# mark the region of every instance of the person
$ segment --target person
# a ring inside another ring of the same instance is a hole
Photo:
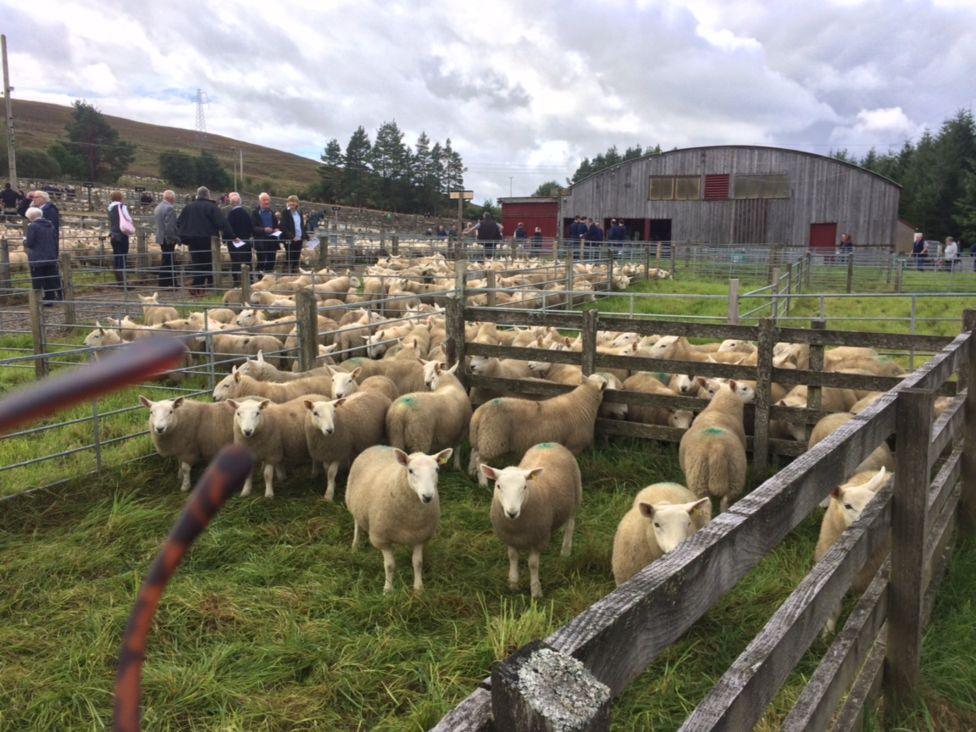
[[[436,237],[443,238],[448,237],[448,232],[443,225],[438,225],[436,229]]]
[[[587,259],[597,259],[597,249],[604,240],[604,232],[602,228],[593,218],[587,218],[586,223],[587,230],[585,234]]]
[[[196,198],[185,206],[178,216],[177,223],[180,238],[190,251],[191,263],[194,274],[189,292],[191,296],[201,296],[205,294],[205,288],[213,283],[213,268],[211,244],[211,237],[222,231],[229,236],[233,236],[225,218],[215,202],[210,197],[210,191],[206,186],[202,186],[197,189]]]
[[[848,233],[842,233],[839,245],[840,254],[849,254],[853,252],[854,246],[851,235]]]
[[[253,247],[256,253],[256,262],[257,270],[261,272],[273,272],[275,265],[277,252],[280,245],[279,239],[271,235],[276,231],[280,232],[275,211],[271,207],[270,195],[263,191],[259,196],[259,205],[253,210],[251,215],[254,238]]]
[[[481,221],[477,227],[477,239],[482,244],[484,252],[484,258],[489,259],[493,257],[497,243],[502,237],[501,228],[493,219],[489,212],[485,212]]]
[[[912,251],[912,257],[915,259],[916,269],[921,270],[924,266],[924,260],[928,254],[928,247],[927,243],[924,239],[924,235],[920,232],[915,232]]]
[[[541,226],[536,226],[531,237],[531,248],[538,253],[541,252],[543,241],[543,236]]]
[[[251,265],[252,259],[252,246],[253,228],[251,214],[242,206],[241,197],[237,192],[230,192],[227,197],[231,207],[226,215],[228,226],[233,233],[233,237],[224,237],[227,246],[231,262],[231,270],[234,286],[239,288],[241,280],[241,268],[243,264]]]
[[[286,201],[286,208],[280,212],[280,228],[282,232],[281,237],[285,250],[285,272],[294,273],[298,269],[303,242],[308,238],[304,216],[299,206],[299,198],[295,195],[289,195]]]
[[[156,240],[160,247],[161,253],[161,264],[158,276],[158,286],[163,287],[173,287],[175,283],[174,252],[175,247],[179,240],[176,212],[174,206],[176,198],[174,190],[165,190],[162,195],[162,200],[155,208],[153,214],[155,225]]]
[[[113,270],[116,281],[121,284],[125,282],[124,273],[127,263],[127,255],[129,251],[129,236],[134,229],[132,218],[123,200],[123,193],[119,190],[113,190],[110,194],[110,203],[108,209],[108,213],[110,233],[110,242],[113,253]]]
[[[519,240],[524,240],[528,238],[528,233],[523,223],[519,221],[513,235],[514,239]]]
[[[1,192],[0,190],[0,202],[2,202],[4,213],[5,215],[10,216],[15,215],[18,202],[18,195],[16,191],[12,189],[11,185],[8,181]]]
[[[947,268],[950,272],[954,271],[956,261],[958,257],[959,247],[952,236],[946,238],[945,242],[944,257]]]
[[[52,224],[58,241],[58,252],[59,250],[60,226],[60,219],[59,210],[51,200],[48,192],[41,190],[33,191],[32,201],[32,205],[41,209],[45,219],[49,220]]]
[[[24,195],[21,191],[18,191],[19,199],[16,210],[18,215],[22,217],[26,217],[26,211],[30,206],[31,208],[34,191],[30,191]]]
[[[33,289],[43,291],[44,306],[52,306],[54,301],[62,299],[61,286],[58,264],[58,251],[57,236],[51,221],[43,217],[43,211],[36,207],[29,207],[25,212],[25,216],[29,222],[24,243],[27,253]]]

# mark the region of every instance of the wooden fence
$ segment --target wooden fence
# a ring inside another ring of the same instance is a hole
[[[763,434],[769,417],[790,418],[768,405],[769,381],[810,384],[812,400],[817,387],[890,388],[869,408],[789,464],[669,554],[657,560],[544,640],[536,641],[495,666],[490,677],[439,722],[435,730],[553,729],[553,715],[560,714],[564,729],[606,729],[609,723],[609,702],[638,677],[657,656],[709,611],[882,442],[897,434],[895,485],[884,489],[802,581],[688,717],[682,730],[749,729],[755,724],[850,587],[860,567],[891,539],[891,551],[831,644],[782,726],[787,730],[854,729],[884,683],[889,714],[895,715],[912,699],[919,674],[922,634],[948,554],[958,515],[971,528],[976,514],[976,391],[963,390],[937,419],[933,418],[934,396],[976,381],[976,311],[967,311],[963,331],[957,338],[912,340],[917,347],[939,350],[927,364],[896,383],[856,375],[772,369],[771,346],[778,340],[810,343],[813,364],[822,364],[821,347],[833,343],[902,348],[905,336],[775,328],[768,320],[756,328],[627,321],[590,314],[518,314],[459,307],[452,308],[455,330],[468,317],[504,323],[524,322],[582,328],[584,354],[536,352],[530,358],[576,359],[587,372],[602,366],[624,366],[622,359],[596,353],[596,327],[697,336],[756,338],[764,352],[756,369],[708,364],[710,375],[758,378],[754,461],[776,444]],[[575,671],[552,676],[569,680],[558,690],[518,684],[519,669],[528,662],[547,669],[560,664]],[[673,439],[674,434],[629,425],[624,431],[601,420],[604,433]],[[684,371],[689,364],[634,358],[629,366],[656,371]],[[457,340],[454,354],[503,352]],[[552,702],[564,691],[580,701],[570,710]],[[663,405],[672,403],[619,392],[612,397]],[[808,408],[799,414],[805,421],[815,419],[820,410]],[[474,385],[491,385],[481,377],[469,377]]]

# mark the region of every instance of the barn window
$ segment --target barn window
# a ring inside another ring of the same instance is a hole
[[[734,179],[734,190],[733,197],[737,199],[747,199],[790,198],[789,180],[785,174],[769,174],[767,175],[736,175]]]
[[[675,178],[675,194],[674,198],[677,200],[696,200],[700,198],[700,176],[679,176]]]
[[[650,181],[649,200],[670,200],[674,198],[674,178],[670,176],[651,176]]]
[[[725,200],[729,198],[730,188],[730,176],[726,174],[705,175],[704,200]]]

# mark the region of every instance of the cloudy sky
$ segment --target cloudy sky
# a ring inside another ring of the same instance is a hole
[[[382,121],[395,118],[411,142],[422,129],[439,141],[449,136],[469,167],[465,182],[482,198],[531,193],[540,181],[569,176],[580,159],[609,147],[659,143],[663,148],[729,143],[782,145],[823,153],[842,147],[856,154],[898,146],[962,107],[976,107],[976,0],[654,0],[449,3],[320,0],[250,3],[76,1],[60,0],[41,11],[23,3],[0,0],[16,97],[67,104],[84,97],[105,112],[148,122],[194,128],[194,91],[201,86],[212,98],[206,112],[209,131],[317,158],[329,137],[344,142],[359,123],[372,133]]]

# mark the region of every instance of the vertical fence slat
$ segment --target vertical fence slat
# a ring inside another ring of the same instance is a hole
[[[595,359],[597,347],[597,332],[598,312],[594,307],[585,311],[583,315],[581,364],[583,376],[587,376],[595,372]]]
[[[46,350],[42,306],[40,291],[31,288],[28,293],[29,312],[34,354],[42,357]],[[38,379],[47,376],[48,366],[46,359],[37,357],[34,361],[35,373]]]
[[[212,236],[211,241],[212,264],[213,278],[213,287],[218,288],[223,286],[222,264],[221,255],[221,241],[219,236]]]
[[[0,238],[0,289],[11,289],[11,272],[9,254],[9,243],[7,238]]]
[[[62,289],[64,301],[64,321],[66,326],[71,326],[77,323],[74,299],[73,271],[71,255],[67,252],[63,252],[59,254],[60,266],[60,274],[62,282]]]
[[[250,304],[251,290],[251,266],[247,264],[243,264],[241,268],[241,297],[242,303],[245,307]]]
[[[486,285],[488,289],[487,298],[487,307],[497,307],[497,295],[496,288],[497,276],[495,270],[489,269],[486,274]]]
[[[965,530],[970,533],[976,533],[976,310],[968,309],[964,311],[964,326],[971,334],[968,346],[968,355],[965,367],[966,372],[967,394],[965,407],[964,438],[964,449],[962,455],[962,492],[960,500],[960,519]]]
[[[316,359],[318,354],[317,345],[318,334],[317,329],[318,324],[317,315],[317,301],[313,293],[307,290],[300,290],[296,295],[296,315],[298,331],[299,351],[299,368],[304,371],[315,367]]]
[[[930,470],[928,453],[934,396],[932,391],[909,389],[899,392],[896,404],[896,437],[897,441],[894,496],[892,502],[891,572],[888,592],[887,659],[885,680],[887,709],[895,714],[912,702],[918,686],[921,652],[924,561],[928,518],[926,508]]]
[[[762,318],[759,322],[757,345],[758,349],[754,431],[753,464],[757,474],[762,475],[768,470],[769,446],[769,414],[771,399],[773,352],[775,344],[775,328],[773,320],[769,318]]]
[[[727,322],[731,325],[739,325],[739,280],[735,278],[729,280],[729,288],[727,314]]]

